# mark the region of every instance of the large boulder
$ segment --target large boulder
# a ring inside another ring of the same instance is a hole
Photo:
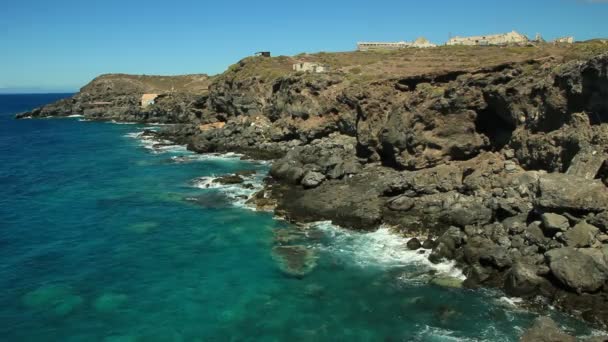
[[[478,236],[468,240],[464,250],[465,257],[468,263],[472,264],[477,263],[497,269],[503,269],[508,267],[512,264],[512,260],[510,257],[506,248],[497,245],[492,241],[486,238]]]
[[[596,226],[591,225],[584,221],[582,221],[573,228],[564,233],[563,238],[566,246],[577,248],[588,247],[592,246],[595,241],[596,236],[599,234],[599,230]]]
[[[605,252],[598,249],[577,249],[566,247],[551,250],[545,254],[547,258],[551,272],[559,282],[568,288],[580,293],[585,292],[594,292],[601,288],[608,279],[608,266]]]
[[[608,189],[600,180],[588,180],[584,178],[557,173],[540,175],[539,184],[539,196],[537,199],[537,203],[541,208],[560,211],[567,211],[600,212],[608,208]]]
[[[539,287],[544,281],[537,273],[537,266],[527,264],[517,261],[509,271],[506,276],[504,287],[506,293],[511,296],[522,297],[532,296],[536,294]]]
[[[438,263],[445,259],[454,259],[456,256],[456,250],[463,244],[464,240],[464,233],[457,227],[451,227],[436,241],[436,245],[429,257],[429,260],[434,263]]]
[[[553,236],[557,233],[566,231],[571,227],[567,218],[561,215],[553,213],[544,213],[541,217],[543,225],[542,227],[544,232],[549,236]]]
[[[573,336],[569,335],[562,331],[556,323],[551,319],[547,317],[539,317],[534,323],[532,327],[527,330],[521,338],[519,342],[576,342],[576,340]]]

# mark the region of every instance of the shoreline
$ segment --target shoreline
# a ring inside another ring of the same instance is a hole
[[[438,279],[434,272],[429,272],[428,285],[433,285],[445,287],[453,287],[495,291],[503,296],[495,300],[502,301],[514,308],[539,314],[539,320],[544,318],[542,312],[549,313],[553,311],[566,315],[573,319],[589,322],[579,315],[563,308],[554,307],[543,298],[528,299],[516,296],[510,296],[499,287],[491,286],[487,287],[474,286],[468,287],[466,283],[467,277],[463,272],[466,265],[460,264],[452,260],[443,259],[440,263],[434,263],[428,260],[432,250],[421,247],[413,250],[408,248],[408,242],[413,239],[424,240],[435,240],[441,236],[427,236],[414,234],[407,236],[392,227],[381,225],[369,230],[354,229],[335,224],[330,221],[313,221],[301,222],[282,215],[276,212],[276,207],[269,208],[267,202],[259,206],[256,200],[257,195],[271,189],[274,181],[268,182],[268,177],[272,177],[270,171],[262,182],[262,189],[254,193],[242,203],[237,204],[234,198],[233,205],[246,210],[252,210],[258,212],[271,212],[274,220],[284,221],[294,226],[314,227],[327,224],[331,225],[333,230],[342,230],[354,234],[372,234],[384,230],[394,238],[400,241],[400,247],[422,256],[428,264],[426,266],[439,273]],[[220,158],[238,158],[245,161],[258,162],[261,160],[248,157],[247,155],[233,152],[219,153],[202,153],[191,151],[198,156],[204,156],[208,155]],[[602,326],[592,325],[594,330],[592,335],[585,337],[590,340],[596,336],[603,336],[608,331]],[[154,147],[145,146],[145,148],[154,151]],[[171,146],[184,147],[184,145],[175,144]],[[143,134],[148,130],[145,129],[138,134]],[[263,162],[269,163],[273,160],[264,160]],[[218,175],[216,179],[228,175]]]
[[[381,225],[395,226],[399,234],[434,237],[430,261],[452,260],[462,267],[467,287],[497,288],[530,302],[543,297],[550,304],[604,329],[608,326],[608,104],[606,100],[608,54],[602,53],[576,60],[545,58],[463,71],[362,80],[337,71],[323,74],[287,73],[269,79],[254,77],[260,66],[258,58],[242,60],[238,67],[214,79],[204,95],[174,94],[144,111],[137,103],[137,92],[121,92],[101,87],[107,81],[122,87],[120,76],[95,80],[74,97],[21,114],[18,118],[84,114],[84,119],[173,123],[159,132],[147,132],[156,138],[173,141],[196,153],[238,152],[253,159],[273,161],[264,190],[254,197],[257,207],[273,209],[288,221],[305,223],[330,220],[335,224],[361,231],[374,231]],[[87,108],[90,100],[114,101],[110,108]],[[274,68],[274,58],[263,67]]]

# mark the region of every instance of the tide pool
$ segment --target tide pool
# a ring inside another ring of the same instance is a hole
[[[138,133],[148,126],[81,121],[77,118],[15,121],[12,114],[66,95],[0,95],[0,302],[0,341],[516,341],[538,314],[518,308],[497,292],[435,285],[431,280],[460,274],[449,265],[430,266],[424,256],[406,249],[405,241],[383,228],[374,233],[360,234],[323,223],[300,228],[244,207],[245,198],[259,187],[270,165],[241,160],[236,156],[197,156],[179,147],[152,148],[154,142],[142,140]],[[252,189],[237,185],[224,187],[213,184],[214,177],[241,171],[257,171],[245,181]],[[593,332],[583,323],[549,311],[570,332],[589,335]]]

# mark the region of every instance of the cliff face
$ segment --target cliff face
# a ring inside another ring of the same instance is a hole
[[[404,235],[433,235],[431,260],[454,259],[465,269],[468,286],[497,286],[516,296],[534,298],[540,294],[553,303],[598,324],[608,324],[608,53],[608,46],[583,44],[570,47],[492,48],[443,48],[380,53],[326,54],[272,58],[247,58],[213,79],[202,76],[187,76],[180,91],[168,91],[169,78],[153,85],[150,79],[121,75],[101,76],[72,98],[21,115],[32,116],[83,114],[89,118],[181,123],[159,134],[186,144],[196,152],[241,152],[257,158],[276,158],[271,171],[274,181],[257,197],[260,207],[273,203],[278,213],[296,221],[331,220],[346,227],[368,230],[385,223]],[[296,59],[324,63],[333,67],[329,74],[291,73],[290,66]],[[138,106],[141,93],[167,93],[145,112]],[[92,105],[109,101],[112,105]]]
[[[28,113],[21,114],[17,117],[37,117],[81,115],[94,120],[108,120],[142,122],[177,123],[192,123],[202,116],[202,108],[207,99],[208,87],[211,80],[207,75],[161,76],[142,76],[119,74],[109,74],[97,77],[71,98],[62,100],[56,103],[38,108]],[[146,93],[161,94],[155,105],[147,108],[141,108],[141,96]]]

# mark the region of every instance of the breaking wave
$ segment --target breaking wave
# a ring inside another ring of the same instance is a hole
[[[213,176],[206,176],[195,179],[192,183],[194,187],[205,190],[214,190],[222,193],[232,201],[233,205],[244,208],[250,208],[254,210],[245,203],[252,198],[252,196],[263,189],[263,174],[256,174],[247,177],[243,176],[244,182],[239,184],[222,184],[216,181],[221,177]]]
[[[443,275],[462,280],[466,279],[461,270],[457,268],[453,261],[449,261],[438,264],[431,263],[428,259],[430,250],[411,251],[406,246],[409,239],[401,237],[395,234],[387,227],[380,227],[376,232],[364,233],[354,232],[334,225],[330,222],[318,222],[310,225],[324,232],[333,242],[327,246],[322,244],[317,247],[336,255],[351,259],[356,264],[362,267],[373,266],[393,267],[416,266],[418,270],[433,270]]]

